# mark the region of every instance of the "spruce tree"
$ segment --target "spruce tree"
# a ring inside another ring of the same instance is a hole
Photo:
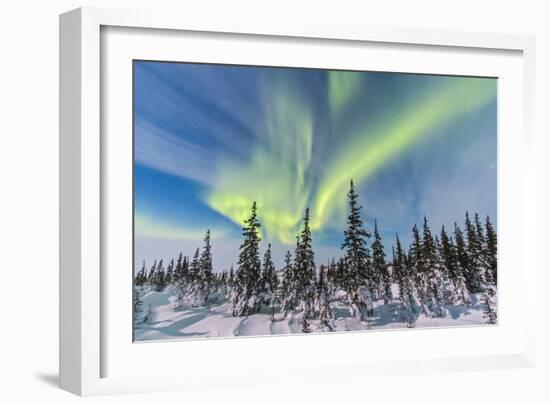
[[[477,229],[477,225],[471,222],[467,211],[465,221],[467,241],[468,240],[467,249],[469,264],[469,270],[466,277],[470,285],[469,290],[473,293],[477,293],[483,291],[483,275],[486,264],[483,248],[483,239],[479,236],[481,235]]]
[[[442,226],[441,233],[441,251],[444,261],[445,268],[449,279],[452,284],[451,295],[452,293],[452,303],[457,304],[466,304],[468,299],[465,281],[459,259],[458,249],[454,243],[452,238],[450,238],[447,234],[444,226]]]
[[[168,285],[172,284],[173,280],[174,270],[174,259],[171,259],[171,260],[167,269],[165,280],[165,284]]]
[[[424,250],[423,245],[417,225],[414,223],[412,230],[412,243],[409,250],[408,255],[409,269],[412,282],[414,287],[418,302],[420,305],[424,314],[428,315],[429,313],[428,298],[429,300],[428,291],[429,285],[428,287],[426,272],[426,260],[424,257]]]
[[[432,288],[432,295],[437,308],[436,309],[436,314],[443,317],[446,313],[446,305],[451,305],[454,303],[453,292],[453,287],[448,275],[445,263],[445,259],[439,238],[435,236],[436,259],[433,266],[431,282]]]
[[[329,298],[329,291],[327,274],[328,268],[330,266],[321,265],[319,269],[319,276],[317,284],[317,292],[319,300],[325,300]]]
[[[390,274],[386,262],[384,249],[381,237],[378,230],[377,222],[375,219],[374,234],[374,240],[371,247],[372,249],[372,270],[377,283],[377,296],[383,298],[385,304],[391,303],[392,298]]]
[[[210,230],[207,230],[205,236],[203,249],[199,261],[199,276],[198,280],[199,284],[198,289],[200,292],[199,301],[201,305],[208,305],[210,301],[209,300],[214,280],[213,273],[211,243],[211,237]]]
[[[197,248],[194,254],[190,265],[188,279],[188,285],[186,288],[186,294],[184,298],[188,301],[186,302],[193,307],[197,307],[201,304],[200,297],[200,287],[201,283],[200,280],[201,278],[200,273],[201,269],[200,264],[200,248]]]
[[[312,246],[312,240],[311,231],[309,225],[309,208],[306,208],[303,221],[304,226],[297,243],[297,248],[295,258],[295,284],[296,296],[299,306],[306,316],[310,316],[315,296],[315,292],[316,272],[314,260],[314,254]]]
[[[471,267],[471,263],[469,258],[466,244],[463,233],[463,232],[456,222],[454,225],[454,236],[456,247],[456,254],[459,266],[460,266],[462,275],[463,275],[465,281],[466,289],[469,293],[473,292],[475,285],[475,279]],[[469,298],[466,301],[466,303],[470,303]]]
[[[136,275],[135,278],[135,285],[138,286],[143,286],[147,280],[145,265],[145,261],[143,261],[142,266],[140,270]]]
[[[280,287],[280,292],[282,303],[282,310],[285,318],[291,309],[295,308],[295,291],[294,266],[291,252],[287,251],[285,255],[284,262],[284,266],[282,270],[282,281]]]
[[[370,238],[370,233],[364,228],[360,213],[362,207],[358,203],[353,180],[350,183],[350,189],[348,193],[349,213],[347,220],[347,227],[344,233],[344,240],[341,247],[345,252],[344,265],[345,263],[345,270],[342,281],[342,286],[348,296],[348,304],[353,314],[357,315],[364,321],[372,309],[372,297],[376,285],[373,280],[372,269],[370,263],[370,254],[367,243],[367,239]],[[363,286],[367,286],[366,294],[361,292]],[[363,312],[366,308],[367,314]]]
[[[261,265],[259,251],[260,235],[259,231],[261,226],[257,216],[257,211],[256,202],[254,202],[251,209],[251,215],[245,222],[242,232],[244,240],[240,247],[240,252],[238,262],[238,268],[235,276],[232,299],[234,316],[242,316],[257,312],[259,309],[258,293],[261,271]]]
[[[232,264],[229,271],[228,282],[229,287],[233,287],[234,277],[234,271],[233,266]]]
[[[479,217],[478,213],[474,213],[474,219],[475,229],[478,241],[480,244],[480,249],[482,252],[484,251],[486,242],[485,237],[484,230]]]
[[[481,244],[479,254],[480,252],[481,257],[479,265],[481,266],[481,279],[480,284],[483,294],[482,299],[484,307],[484,315],[487,324],[497,324],[497,313],[494,299],[496,295],[496,236],[494,232],[486,237],[484,233],[477,212],[474,219],[478,241]],[[494,245],[489,246],[493,241]],[[489,237],[494,238],[489,241]]]
[[[407,323],[409,327],[413,327],[416,320],[416,303],[414,294],[412,272],[408,259],[402,248],[398,235],[396,234],[395,256],[393,266],[393,270],[396,281],[398,285],[399,293],[399,297],[403,311],[404,319]]]
[[[193,258],[190,265],[189,276],[189,281],[194,282],[199,279],[200,275],[200,267],[199,260],[200,252],[200,248],[197,248],[193,256]]]
[[[189,276],[189,262],[187,257],[184,257],[181,251],[177,259],[173,275],[173,281],[176,287],[177,297],[177,301],[174,308],[180,308],[185,304],[185,300],[190,289],[192,285]],[[197,261],[195,263],[197,266],[198,262],[198,251],[197,249],[196,257]]]
[[[436,245],[433,236],[429,227],[428,222],[426,217],[424,217],[423,231],[422,248],[420,271],[425,274],[429,277],[429,273],[433,268],[436,262]]]
[[[154,283],[154,279],[156,275],[156,266],[157,264],[156,259],[151,267],[147,278],[147,282],[152,285]]]
[[[492,275],[490,281],[491,279],[491,284],[496,285],[497,283],[497,235],[491,223],[489,216],[487,216],[485,223],[486,240],[487,248],[487,255],[488,263]]]
[[[392,247],[392,269],[393,281],[397,284],[397,288],[399,293],[399,298],[401,299],[404,293],[404,283],[406,272],[405,274],[404,259],[403,259],[404,255],[400,241],[397,232],[396,235],[396,241],[395,246]]]
[[[443,316],[443,306],[444,302],[443,291],[443,286],[442,259],[439,253],[438,243],[434,238],[431,231],[426,217],[424,217],[422,247],[422,257],[421,270],[422,282],[424,287],[423,294],[424,299],[421,303],[426,303],[432,313],[438,316]]]
[[[261,279],[261,283],[262,301],[264,305],[269,306],[273,306],[275,303],[275,296],[278,286],[278,279],[274,264],[272,260],[271,248],[271,244],[269,244],[267,249],[264,254],[262,275]]]
[[[332,323],[332,311],[330,305],[330,291],[329,289],[327,272],[330,265],[325,266],[321,264],[319,272],[319,276],[317,288],[317,309],[319,312],[320,328],[325,331],[334,331],[334,326]]]
[[[416,291],[414,285],[414,278],[412,266],[410,262],[409,255],[403,253],[403,260],[406,274],[405,279],[406,291],[405,295],[407,299],[405,305],[406,318],[407,326],[410,328],[414,327],[420,310],[418,308],[418,299],[416,295]]]
[[[176,261],[175,267],[173,275],[173,279],[176,284],[178,284],[182,281],[183,275],[183,254],[184,253],[180,252]]]
[[[423,258],[422,254],[423,250],[421,241],[417,225],[415,223],[412,229],[412,243],[409,250],[409,257],[412,271],[414,276],[415,286],[420,288],[420,275],[423,270]]]
[[[157,292],[163,291],[164,287],[165,271],[163,265],[163,259],[160,259],[156,268],[155,274],[153,278],[153,282],[155,291],[159,291]]]

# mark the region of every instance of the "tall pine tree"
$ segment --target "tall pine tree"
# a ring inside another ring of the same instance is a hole
[[[244,240],[240,247],[237,271],[235,275],[232,299],[234,316],[242,316],[254,313],[258,311],[260,307],[258,298],[261,272],[261,266],[259,250],[260,236],[260,229],[261,225],[257,216],[257,209],[256,202],[253,202],[250,217],[245,220],[245,225],[242,230]]]
[[[350,183],[350,189],[348,193],[349,213],[347,220],[347,227],[344,233],[344,240],[341,248],[345,251],[345,272],[342,281],[342,286],[346,292],[348,297],[347,303],[351,310],[352,315],[359,317],[361,321],[366,319],[373,312],[372,299],[375,287],[378,285],[374,282],[370,258],[370,253],[367,243],[367,239],[370,238],[370,233],[364,228],[360,213],[362,207],[357,203],[358,196],[355,191],[353,180]]]
[[[372,249],[372,269],[377,286],[376,291],[378,298],[383,298],[386,305],[392,301],[391,280],[389,271],[386,262],[384,249],[376,220],[375,219],[374,232],[374,239],[371,247]]]
[[[262,275],[261,280],[262,303],[273,308],[276,303],[276,294],[278,286],[278,279],[275,267],[272,260],[271,245],[270,243],[264,255]]]
[[[296,303],[294,290],[295,286],[294,266],[291,252],[287,251],[285,255],[284,262],[284,266],[282,270],[282,280],[280,286],[280,293],[282,304],[282,310],[285,318],[291,309],[293,309]]]
[[[443,316],[443,307],[444,303],[443,290],[443,277],[441,256],[439,255],[437,242],[434,239],[426,217],[424,217],[422,248],[422,256],[421,273],[423,288],[423,295],[424,299],[422,302],[427,304],[431,313],[437,316]]]
[[[311,230],[309,224],[309,208],[306,208],[303,221],[304,228],[301,232],[295,256],[295,282],[296,296],[299,306],[306,316],[312,315],[312,311],[315,294],[316,272],[314,260],[314,254],[312,246],[312,239]]]
[[[204,240],[204,244],[199,261],[199,267],[198,290],[200,290],[199,301],[201,305],[208,305],[210,296],[212,290],[214,279],[213,272],[210,230],[207,230]]]
[[[466,211],[465,220],[467,243],[467,250],[469,267],[466,273],[466,277],[468,288],[471,293],[477,293],[483,291],[483,283],[484,279],[483,276],[486,265],[485,255],[483,249],[483,243],[482,234],[478,229],[479,226],[475,223],[471,222],[468,212]]]

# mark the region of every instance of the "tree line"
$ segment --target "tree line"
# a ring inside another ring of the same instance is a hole
[[[367,229],[361,217],[362,208],[352,180],[348,195],[349,214],[342,244],[344,256],[316,266],[310,226],[309,209],[305,210],[301,231],[297,236],[294,250],[286,252],[283,267],[277,270],[272,259],[271,243],[260,255],[261,227],[256,202],[252,204],[250,214],[242,229],[243,242],[240,246],[237,267],[217,273],[213,272],[210,230],[206,232],[202,249],[197,248],[191,259],[180,253],[176,260],[172,259],[165,269],[163,260],[155,261],[148,271],[144,264],[135,277],[135,284],[141,291],[145,288],[161,291],[173,286],[178,299],[174,309],[186,307],[204,307],[223,302],[230,301],[233,316],[245,316],[267,311],[273,321],[285,319],[289,313],[302,312],[302,332],[309,332],[311,319],[318,319],[322,330],[331,331],[335,329],[336,314],[333,308],[336,304],[347,307],[351,316],[368,325],[373,321],[375,302],[395,305],[397,318],[412,328],[420,314],[430,317],[444,317],[450,306],[482,304],[485,323],[494,324],[497,320],[495,301],[497,278],[497,236],[489,217],[482,222],[477,212],[472,218],[466,211],[464,229],[456,223],[450,231],[442,226],[438,234],[433,234],[425,217],[420,229],[416,224],[412,227],[411,244],[405,249],[396,233],[390,256],[386,253],[376,220],[372,232]],[[141,310],[140,293],[135,291],[134,310]]]

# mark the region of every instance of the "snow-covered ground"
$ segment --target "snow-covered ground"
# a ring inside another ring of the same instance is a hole
[[[281,314],[275,314],[275,321],[271,321],[268,310],[246,317],[233,317],[231,313],[231,303],[225,303],[205,308],[190,308],[181,310],[173,309],[176,299],[170,288],[162,292],[150,291],[142,297],[144,309],[150,309],[149,320],[145,323],[137,325],[134,332],[136,341],[145,341],[194,337],[202,338],[209,337],[252,336],[302,333],[302,313],[290,314],[284,319]],[[446,317],[428,317],[420,315],[415,324],[415,328],[430,327],[481,325],[487,321],[483,318],[483,307],[480,303],[469,306],[448,306]],[[380,300],[374,310],[374,315],[370,324],[371,329],[383,329],[406,328],[407,324],[401,320],[397,303],[385,305]],[[344,331],[367,330],[367,324],[350,317],[348,310],[343,306],[335,305],[331,307],[335,312],[338,319],[334,320],[335,331]],[[318,320],[313,319],[309,321],[311,332],[322,331]]]

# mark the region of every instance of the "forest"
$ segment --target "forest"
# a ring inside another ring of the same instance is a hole
[[[300,233],[296,234],[296,246],[286,252],[283,267],[275,267],[270,243],[260,254],[261,238],[261,212],[254,201],[242,229],[242,238],[236,266],[219,271],[213,268],[211,233],[206,231],[202,245],[190,257],[181,253],[167,263],[161,259],[147,267],[145,261],[134,277],[133,312],[135,329],[155,329],[155,300],[147,297],[155,293],[166,293],[169,297],[169,310],[174,313],[202,312],[204,318],[217,307],[223,307],[223,318],[246,318],[262,314],[270,324],[293,320],[292,332],[329,332],[350,329],[349,325],[341,326],[342,319],[361,324],[361,330],[375,327],[381,312],[392,317],[391,321],[412,329],[420,318],[448,318],[453,308],[460,307],[466,314],[470,309],[480,311],[481,324],[497,324],[497,235],[490,217],[480,218],[478,214],[465,213],[463,227],[456,222],[453,228],[442,227],[433,233],[427,218],[411,228],[410,245],[404,245],[396,234],[390,251],[385,250],[377,222],[370,229],[362,220],[362,207],[352,180],[348,194],[348,217],[344,227],[341,247],[343,256],[319,264],[315,262],[309,209],[305,209]],[[186,336],[182,329],[177,335]],[[240,335],[234,330],[231,335]]]

